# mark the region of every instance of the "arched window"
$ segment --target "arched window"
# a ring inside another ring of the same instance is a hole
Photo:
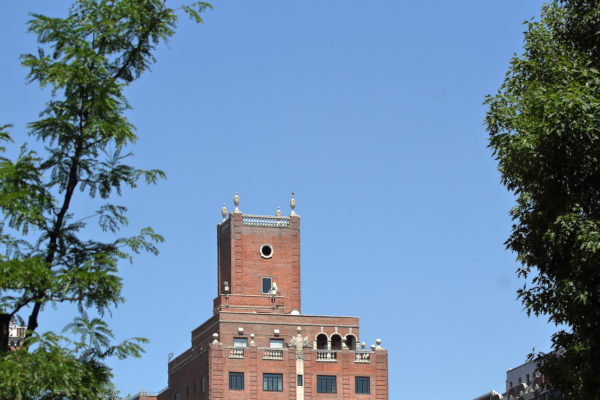
[[[331,338],[331,349],[334,350],[341,350],[342,348],[342,338],[340,335],[336,334],[333,334]]]
[[[351,350],[356,350],[356,346],[357,340],[355,336],[351,334],[350,334],[346,336],[346,343],[347,347]]]
[[[327,341],[328,341],[327,337],[328,336],[323,333],[320,334],[316,336],[318,337],[316,338],[317,342],[317,349],[327,349]]]

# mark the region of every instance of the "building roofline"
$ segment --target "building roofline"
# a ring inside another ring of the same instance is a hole
[[[339,318],[351,318],[360,319],[356,316],[347,316],[333,315],[311,314],[305,314],[273,313],[246,312],[234,311],[226,311],[220,310],[219,313],[228,314],[254,315],[263,315],[278,316],[301,317],[316,317]]]
[[[532,363],[537,365],[538,364],[534,361],[536,360],[529,360],[531,361],[527,361],[515,367],[511,368],[510,368],[506,371],[507,373],[514,370],[524,366]]]

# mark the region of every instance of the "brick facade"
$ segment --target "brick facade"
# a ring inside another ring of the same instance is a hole
[[[387,351],[381,347],[380,341],[368,348],[360,342],[359,319],[355,317],[306,315],[301,314],[300,271],[300,218],[294,215],[287,217],[256,216],[231,213],[217,228],[218,264],[218,294],[213,303],[214,316],[191,332],[191,347],[168,363],[168,387],[158,394],[158,400],[209,400],[336,399],[388,400],[388,376]]]

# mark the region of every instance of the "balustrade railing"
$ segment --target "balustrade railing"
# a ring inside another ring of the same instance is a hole
[[[265,349],[263,352],[263,357],[261,357],[265,360],[283,360],[283,350],[281,349]]]
[[[354,362],[357,363],[370,363],[370,357],[371,353],[367,352],[357,352],[356,354],[355,352]]]
[[[337,352],[328,350],[317,350],[317,354],[316,361],[325,362],[337,362]]]
[[[244,357],[244,350],[246,349],[239,347],[241,348],[232,348],[230,351],[229,358],[232,359],[243,359]]]
[[[283,228],[289,228],[290,224],[290,221],[288,217],[280,217],[260,216],[256,216],[244,215],[242,218],[243,225],[250,226],[270,227]]]

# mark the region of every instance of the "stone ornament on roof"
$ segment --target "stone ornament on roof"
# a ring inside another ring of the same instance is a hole
[[[236,214],[242,213],[241,212],[238,207],[240,200],[240,198],[237,192],[236,191],[233,197],[234,209],[233,213],[234,212]]]
[[[290,201],[289,202],[291,210],[290,215],[291,216],[295,216],[297,215],[295,211],[296,203],[296,201],[294,197],[294,193],[292,192]]]
[[[222,222],[226,221],[227,213],[228,211],[226,206],[224,202],[223,205],[221,209],[222,218],[223,218]]]

